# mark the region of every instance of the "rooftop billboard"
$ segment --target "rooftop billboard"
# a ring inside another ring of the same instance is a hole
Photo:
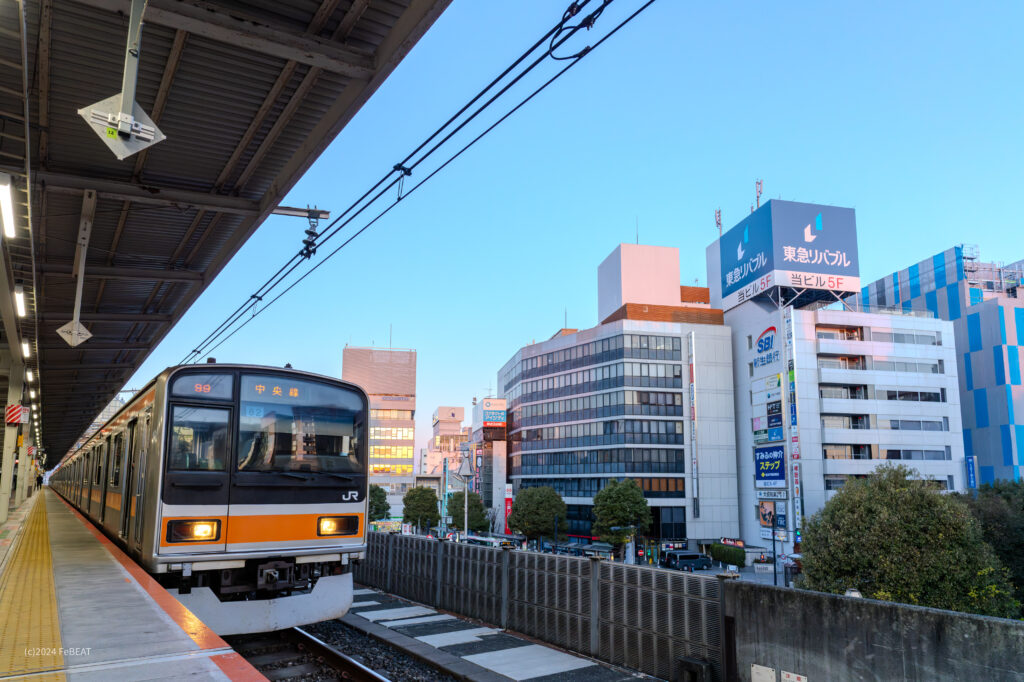
[[[719,250],[723,309],[727,310],[774,286],[785,286],[801,289],[824,289],[845,292],[855,292],[860,290],[855,217],[853,209],[822,205],[775,200],[770,200],[723,235],[719,243]]]

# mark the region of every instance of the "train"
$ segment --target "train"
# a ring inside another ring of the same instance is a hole
[[[63,458],[48,479],[50,487],[86,517],[203,622],[221,636],[271,631],[344,616],[353,602],[352,565],[366,557],[369,398],[358,385],[294,369],[212,363],[172,367],[162,371],[79,446]]]

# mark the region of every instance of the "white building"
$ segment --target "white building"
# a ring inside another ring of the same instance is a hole
[[[533,486],[553,487],[568,504],[570,537],[590,538],[593,497],[611,480],[633,479],[640,485],[652,509],[654,524],[649,535],[662,540],[689,540],[691,546],[705,545],[738,534],[737,494],[731,333],[722,323],[722,312],[711,307],[706,289],[680,286],[678,249],[622,244],[601,265],[598,272],[599,325],[586,330],[562,329],[547,341],[520,348],[499,372],[499,395],[508,401],[509,475],[516,491]]]
[[[421,451],[418,473],[422,475],[429,475],[441,473],[443,460],[448,459],[449,467],[454,471],[458,470],[460,458],[460,444],[469,440],[469,429],[462,426],[465,413],[464,407],[446,406],[439,406],[432,415],[432,435],[427,447]]]
[[[943,490],[963,490],[965,473],[953,324],[918,311],[857,311],[850,293],[859,290],[855,228],[852,209],[771,201],[709,246],[707,256],[712,305],[724,305],[724,321],[732,330],[739,495],[740,537],[750,544],[771,540],[773,526],[785,551],[791,551],[807,516],[817,512],[850,477],[864,477],[884,462],[903,462]]]

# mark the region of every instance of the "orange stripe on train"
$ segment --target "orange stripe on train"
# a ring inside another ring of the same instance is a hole
[[[364,531],[364,515],[360,513],[350,513],[340,514],[320,513],[313,514],[255,515],[225,517],[221,516],[198,516],[165,518],[160,543],[162,547],[201,546],[205,545],[234,544],[312,540],[348,539],[361,538]],[[172,521],[194,519],[220,520],[222,529],[221,539],[210,542],[167,543],[167,526]],[[350,536],[317,536],[318,518],[325,516],[353,516],[359,517],[359,534]]]

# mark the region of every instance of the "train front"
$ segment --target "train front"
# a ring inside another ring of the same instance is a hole
[[[172,373],[167,379],[161,500],[153,569],[172,594],[211,628],[223,635],[275,630],[340,617],[347,612],[352,600],[352,562],[364,558],[367,505],[367,396],[356,385],[294,371],[206,366]]]

